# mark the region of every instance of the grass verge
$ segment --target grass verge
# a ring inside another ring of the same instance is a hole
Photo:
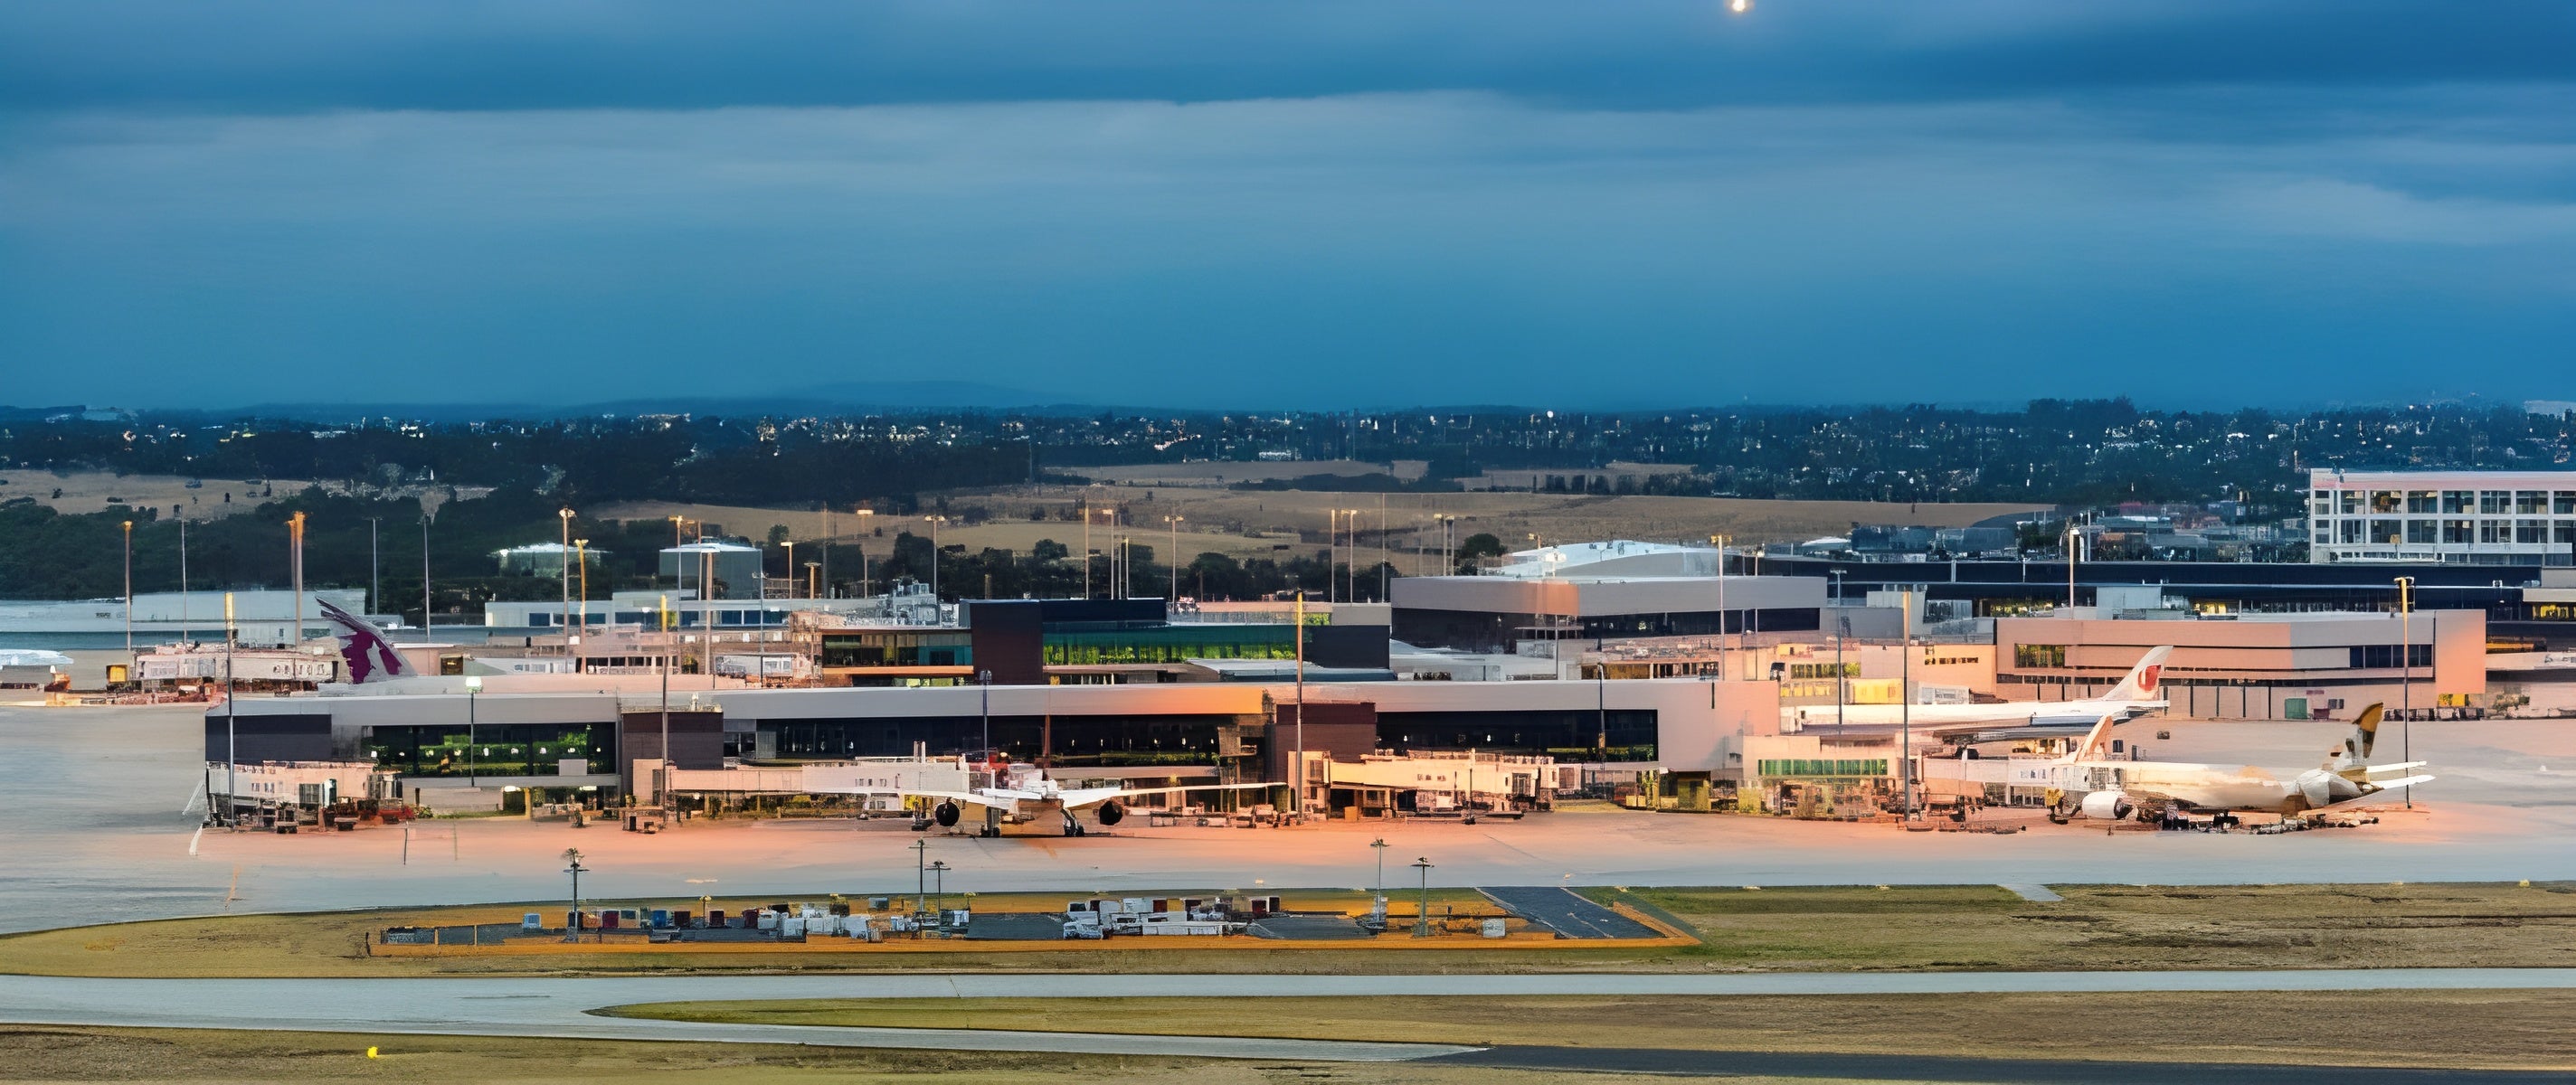
[[[2576,991],[2384,991],[2206,996],[2027,993],[1987,995],[1616,997],[1124,999],[1106,1000],[970,999],[831,1000],[644,1004],[601,1012],[626,1017],[764,1025],[980,1028],[1044,1031],[1728,1051],[1909,1054],[1932,1050],[1955,1056],[2014,1059],[2438,1066],[2493,1069],[2576,1068]]]

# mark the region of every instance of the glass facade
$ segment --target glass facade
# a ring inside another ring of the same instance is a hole
[[[1149,664],[1182,662],[1194,658],[1263,660],[1295,658],[1294,625],[1211,623],[1104,629],[1051,629],[1044,634],[1043,661],[1049,666],[1099,664]]]
[[[372,727],[364,742],[364,753],[382,769],[405,775],[444,776],[559,776],[565,760],[586,760],[588,772],[615,772],[613,749],[603,740],[612,730],[611,724],[568,724],[502,724],[480,725],[469,728],[434,725]]]
[[[1652,710],[1589,710],[1578,709],[1510,712],[1462,712],[1382,713],[1379,718],[1379,744],[1398,753],[1419,750],[1476,750],[1507,754],[1550,755],[1564,762],[1647,761],[1657,757],[1657,713]]]
[[[851,632],[827,632],[820,635],[819,664],[826,668],[910,666],[969,666],[973,661],[970,634],[966,630],[871,630]]]

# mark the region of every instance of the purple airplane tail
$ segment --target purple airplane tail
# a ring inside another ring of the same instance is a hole
[[[339,629],[337,636],[352,685],[419,675],[392,644],[385,633],[366,620],[326,601],[317,600],[325,617]]]

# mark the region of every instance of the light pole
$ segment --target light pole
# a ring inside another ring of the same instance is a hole
[[[2401,732],[2401,761],[2411,761],[2411,665],[2412,653],[2411,630],[2411,592],[2417,578],[2410,576],[2402,576],[2394,579],[2399,591],[2401,626],[2401,720],[2404,726]],[[2405,800],[2407,808],[2412,809],[2412,787],[2405,788]]]
[[[1181,515],[1173,514],[1164,517],[1170,530],[1170,549],[1167,555],[1167,564],[1170,571],[1170,582],[1167,598],[1178,601],[1179,574],[1181,570],[1177,540],[1178,525],[1185,519]]]
[[[235,641],[234,614],[234,594],[225,592],[225,678],[227,785],[227,814],[234,814],[237,801],[237,768],[238,762],[235,734],[237,707],[233,662]]]
[[[1338,578],[1335,571],[1340,563],[1340,509],[1328,509],[1327,602],[1337,602]]]
[[[1370,846],[1375,854],[1377,871],[1373,887],[1373,903],[1382,920],[1386,902],[1384,891],[1384,864],[1385,852],[1390,846],[1381,837],[1372,841]]]
[[[1305,631],[1304,590],[1297,589],[1293,611],[1292,636],[1295,672],[1295,694],[1297,706],[1297,718],[1294,730],[1295,749],[1294,780],[1292,791],[1294,811],[1302,817],[1306,812],[1303,728],[1305,675],[1303,645]]]
[[[916,915],[927,910],[927,891],[926,838],[917,839],[914,847],[916,851],[917,874]]]
[[[1844,706],[1848,699],[1848,680],[1844,660],[1844,646],[1850,631],[1850,620],[1846,615],[1836,618],[1837,624],[1835,639],[1836,714],[1837,734],[1841,733],[1845,724]]]
[[[1357,602],[1357,569],[1356,564],[1360,549],[1357,534],[1357,518],[1361,510],[1351,509],[1343,511],[1349,516],[1347,526],[1350,542],[1347,550],[1346,575],[1348,581],[1346,595],[1349,601]]]
[[[424,614],[422,629],[423,644],[429,643],[431,639],[432,609],[432,595],[430,573],[429,529],[433,520],[425,514],[421,520],[423,547],[422,559]]]
[[[133,661],[134,648],[133,635],[133,595],[131,567],[133,520],[123,520],[124,577],[125,613],[124,617],[126,648],[129,658],[129,666]],[[129,682],[135,677],[129,674]]]
[[[785,540],[783,544],[785,551],[785,563],[784,567],[785,577],[789,582],[789,599],[796,599],[796,567],[793,555],[794,544],[793,540]]]
[[[181,583],[180,606],[181,642],[191,641],[191,631],[189,627],[189,590],[190,586],[188,562],[187,521],[183,515],[177,518],[179,537],[179,575]]]
[[[577,849],[566,849],[562,856],[568,863],[566,870],[571,879],[571,914],[568,924],[567,942],[578,942],[581,928],[581,896],[579,890],[579,877],[587,869],[581,865],[582,853]]]
[[[1914,596],[1909,589],[1903,595],[1900,688],[1900,713],[1901,735],[1897,765],[1903,788],[1903,817],[1910,819],[1914,811],[1910,733],[1910,708],[1913,697],[1910,686],[1911,624]]]
[[[468,741],[465,752],[469,778],[469,786],[479,788],[475,746],[477,722],[476,701],[482,684],[480,676],[466,676],[465,687],[468,694],[469,715],[468,724]]]
[[[939,598],[939,570],[941,554],[938,539],[938,527],[948,518],[938,515],[924,516],[924,520],[929,524],[933,550],[930,556],[930,587],[935,605]]]
[[[870,584],[865,539],[870,534],[870,519],[875,513],[875,509],[859,508],[853,511],[860,518],[860,557],[862,568],[861,584],[862,598],[870,598]],[[829,549],[827,545],[825,554],[827,558]]]
[[[300,511],[290,517],[291,565],[290,570],[293,581],[295,625],[290,637],[290,644],[300,647],[303,642],[305,633],[303,620],[304,606],[303,556],[306,514]]]
[[[577,612],[578,620],[574,628],[578,631],[568,642],[568,651],[572,651],[576,672],[582,669],[581,655],[576,648],[587,635],[587,566],[586,549],[587,539],[574,539],[574,556],[579,569],[579,602]]]
[[[571,597],[571,566],[572,548],[569,524],[575,513],[569,507],[559,509],[562,534],[559,569],[561,574],[562,604],[559,628],[565,631],[567,656],[571,653],[570,629],[572,612]]]
[[[380,578],[380,562],[379,529],[381,517],[369,517],[370,529],[370,578],[369,611],[375,611],[382,606]]]
[[[1411,865],[1418,871],[1420,878],[1420,913],[1412,937],[1421,938],[1429,937],[1429,917],[1428,874],[1434,867],[1426,858],[1418,857],[1416,862]]]
[[[664,636],[659,694],[660,700],[660,742],[659,755],[665,769],[656,785],[655,793],[658,804],[667,811],[672,805],[664,793],[670,778],[669,770],[672,760],[669,737],[670,709],[670,678],[678,648],[677,638],[671,634],[672,625],[669,595],[662,598],[658,615]]]
[[[2070,513],[2065,538],[2065,553],[2068,569],[2068,587],[2067,606],[2070,611],[2076,606],[2076,571],[2078,546],[2080,539],[2074,515]]]
[[[932,862],[929,871],[933,879],[933,915],[937,916],[944,912],[944,873],[952,868],[942,860]]]
[[[981,691],[982,744],[986,761],[991,762],[992,748],[990,742],[990,684],[993,673],[987,669],[977,671],[977,677]]]
[[[821,562],[809,561],[803,564],[806,571],[805,598],[810,599],[821,598],[823,578],[818,571]],[[828,553],[828,546],[824,552]]]
[[[1725,603],[1725,591],[1727,571],[1725,535],[1714,535],[1710,537],[1717,550],[1717,574],[1716,597],[1720,623],[1719,655],[1722,680],[1732,680],[1728,666],[1729,615]]]

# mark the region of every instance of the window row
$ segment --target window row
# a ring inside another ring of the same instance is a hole
[[[2318,523],[2313,538],[2316,544],[2547,544],[2576,545],[2576,520],[2507,519],[2357,518]]]
[[[2423,514],[2474,513],[2488,515],[2545,514],[2576,515],[2576,490],[2348,490],[2322,489],[2312,492],[2312,508],[2316,515],[2346,515],[2402,513]]]

